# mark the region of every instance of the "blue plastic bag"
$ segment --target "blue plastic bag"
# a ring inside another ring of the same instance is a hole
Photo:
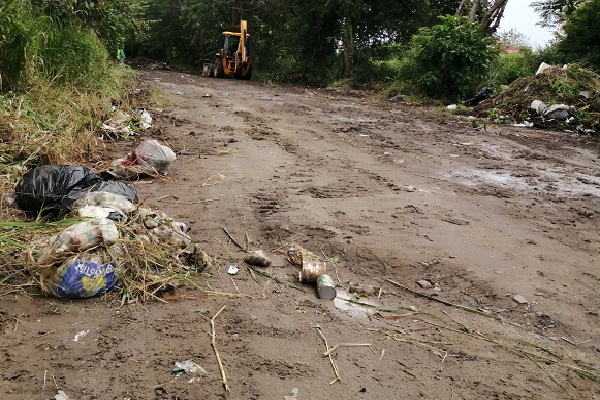
[[[74,299],[87,298],[99,296],[114,289],[117,285],[116,267],[113,261],[105,262],[100,256],[96,255],[82,254],[70,258],[58,267],[48,267],[44,269],[40,277],[41,285],[44,292],[63,299]]]

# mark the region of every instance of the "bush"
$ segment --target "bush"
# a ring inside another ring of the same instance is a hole
[[[490,84],[495,87],[498,87],[504,85],[508,85],[517,79],[525,76],[529,76],[535,73],[538,66],[537,58],[530,49],[521,49],[521,52],[516,54],[503,54],[491,65],[489,74],[490,78]]]
[[[416,79],[416,83],[427,95],[437,98],[447,98],[466,97],[474,92],[487,76],[489,68],[498,56],[499,51],[492,36],[485,34],[479,24],[469,22],[466,17],[448,15],[439,17],[441,24],[431,27],[421,28],[411,40],[404,72],[412,79]]]

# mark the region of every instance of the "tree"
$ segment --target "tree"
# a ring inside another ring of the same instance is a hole
[[[563,27],[564,35],[558,44],[558,50],[568,58],[568,61],[575,60],[580,60],[590,64],[595,69],[600,69],[600,31],[597,26],[600,26],[600,0],[589,0],[576,8],[567,19]]]
[[[508,0],[495,0],[491,1],[487,0],[462,0],[457,9],[455,15],[468,15],[469,21],[474,22],[479,21],[487,34],[495,33],[500,25],[500,21],[503,16]]]
[[[579,6],[587,0],[542,0],[540,1],[534,2],[530,5],[539,13],[542,20],[540,24],[543,27],[557,27],[562,25],[576,9]]]

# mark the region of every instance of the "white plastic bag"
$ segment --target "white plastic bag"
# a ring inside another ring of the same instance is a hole
[[[98,191],[100,192],[91,192],[82,198],[75,201],[73,208],[77,216],[93,218],[108,218],[111,213],[115,213],[119,216],[118,220],[124,218],[126,214],[133,212],[136,208],[136,206],[121,195],[108,192]]]
[[[54,263],[63,259],[73,253],[86,251],[103,243],[107,245],[113,245],[119,238],[119,232],[114,221],[104,218],[96,218],[69,226],[56,236],[51,238],[47,247],[43,249],[37,261],[41,265],[46,265]]]
[[[142,174],[167,175],[170,164],[176,160],[176,155],[170,147],[161,144],[156,140],[152,139],[143,141],[125,157],[112,162],[115,169],[112,169],[108,172],[115,176],[122,178],[133,178]]]

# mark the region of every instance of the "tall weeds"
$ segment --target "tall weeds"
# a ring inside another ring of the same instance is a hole
[[[122,99],[125,88],[132,75],[130,70],[111,63],[107,51],[94,32],[76,19],[64,22],[43,14],[33,6],[31,0],[6,0],[0,4],[0,187],[3,193],[8,193],[21,173],[32,166],[55,163],[88,163],[97,143],[94,132],[111,105],[111,99]],[[4,199],[0,199],[0,219],[5,217],[7,209],[4,204]]]

